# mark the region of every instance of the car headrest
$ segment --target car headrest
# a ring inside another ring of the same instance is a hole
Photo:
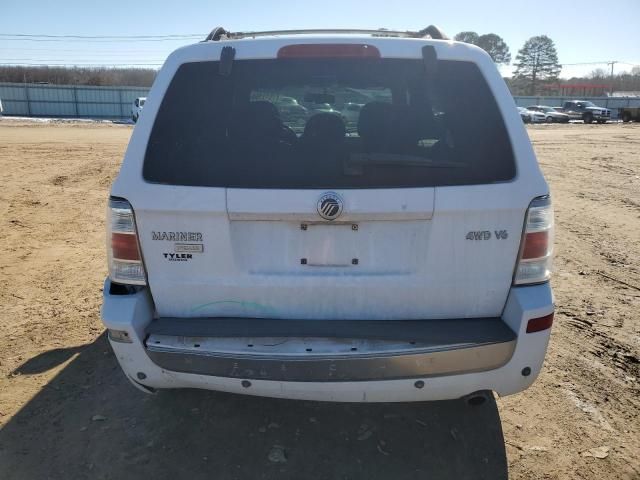
[[[344,139],[346,132],[346,128],[344,122],[339,115],[330,113],[319,113],[314,115],[307,121],[302,138],[306,142],[310,142],[320,144],[333,145],[340,144]]]
[[[393,108],[391,104],[384,102],[375,101],[367,103],[363,106],[360,112],[357,129],[359,135],[363,141],[365,149],[369,150],[384,151],[388,148],[389,140],[389,133],[392,123]]]
[[[282,126],[278,109],[275,105],[267,101],[253,101],[234,111],[230,123],[230,136],[235,139],[242,140],[249,138],[277,138],[280,134]]]
[[[248,120],[249,124],[262,130],[277,132],[282,125],[279,112],[276,106],[272,103],[268,101],[254,101],[249,103],[247,111]]]
[[[388,129],[391,123],[392,111],[392,105],[385,102],[374,101],[366,104],[362,107],[359,116],[357,129],[360,137],[367,138],[373,138],[381,135]]]
[[[388,131],[389,139],[391,148],[395,150],[407,148],[416,146],[424,131],[423,130],[425,126],[422,117],[425,115],[420,115],[415,109],[407,105],[393,105],[392,110],[392,119],[390,128]]]

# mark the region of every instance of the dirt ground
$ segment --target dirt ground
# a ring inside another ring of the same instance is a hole
[[[546,364],[538,381],[526,392],[472,407],[460,401],[425,404],[366,405],[284,401],[199,391],[169,391],[150,397],[132,388],[120,371],[104,335],[99,316],[102,283],[106,273],[103,220],[109,185],[116,173],[131,132],[130,125],[20,122],[3,118],[0,129],[0,479],[167,478],[315,478],[319,479],[404,478],[622,479],[640,479],[640,124],[536,126],[528,130],[552,190],[557,218],[554,290],[558,309]]]

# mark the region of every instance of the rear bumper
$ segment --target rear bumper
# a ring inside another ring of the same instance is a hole
[[[495,369],[506,364],[514,353],[517,335],[498,318],[416,321],[321,321],[224,318],[207,318],[189,319],[163,318],[154,321],[147,327],[146,352],[153,363],[167,370],[213,376],[254,380],[267,380],[307,382],[367,381],[406,378],[422,378]]]
[[[502,319],[434,320],[418,322],[376,322],[365,329],[370,337],[353,344],[355,323],[360,328],[367,321],[345,322],[311,322],[277,321],[268,327],[275,337],[286,334],[291,340],[285,348],[264,342],[257,351],[247,352],[247,331],[255,332],[250,320],[238,319],[220,322],[216,319],[167,319],[153,320],[153,304],[146,289],[127,295],[112,295],[109,280],[105,283],[102,319],[108,329],[128,332],[128,343],[110,340],[118,360],[126,375],[135,383],[153,388],[200,388],[274,397],[335,401],[417,401],[458,398],[480,390],[492,390],[501,395],[515,393],[529,387],[541,369],[547,346],[550,330],[529,334],[525,333],[527,319],[548,315],[553,309],[553,299],[548,285],[512,288]],[[306,336],[317,337],[322,334],[304,329],[326,328],[329,323],[333,332],[330,344],[316,337],[310,353],[306,348],[309,344],[302,341]],[[387,323],[394,329],[393,340],[385,337]],[[277,324],[284,323],[289,331],[278,331]],[[217,323],[214,332],[210,331],[212,321]]]
[[[611,112],[599,113],[590,112],[595,120],[610,120],[611,118]]]

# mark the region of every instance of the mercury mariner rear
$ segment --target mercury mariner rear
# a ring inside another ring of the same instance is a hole
[[[109,276],[105,283],[102,317],[119,364],[133,384],[144,391],[189,387],[285,398],[363,402],[452,399],[494,390],[502,396],[525,390],[542,368],[553,319],[553,300],[549,282],[553,235],[553,215],[548,189],[512,98],[490,57],[479,48],[447,40],[435,27],[420,33],[381,31],[259,32],[240,34],[217,29],[206,41],[179,49],[168,57],[151,90],[112,190],[107,213]]]

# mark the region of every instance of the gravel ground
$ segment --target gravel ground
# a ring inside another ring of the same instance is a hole
[[[354,478],[551,479],[639,479],[640,471],[640,124],[536,126],[528,128],[544,172],[550,181],[556,209],[556,271],[553,281],[558,309],[547,361],[539,380],[526,392],[472,407],[460,401],[419,404],[328,404],[265,399],[202,391],[170,391],[149,397],[132,388],[118,369],[99,320],[102,282],[106,274],[103,218],[109,185],[116,173],[132,127],[105,123],[33,122],[0,120],[0,304],[0,478],[153,478]]]

